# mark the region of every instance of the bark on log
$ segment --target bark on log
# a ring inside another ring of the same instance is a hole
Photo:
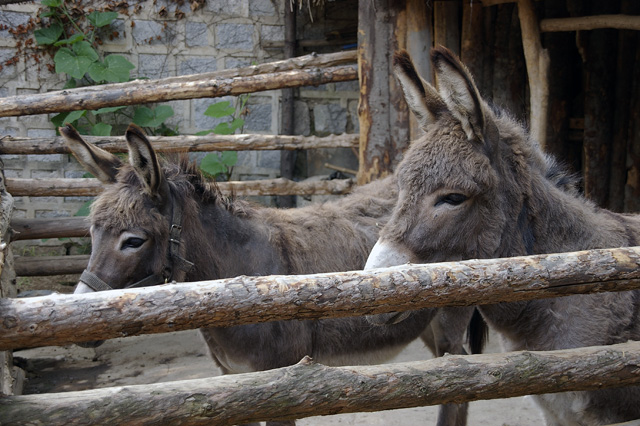
[[[125,105],[134,105],[142,103],[227,96],[291,87],[314,86],[331,82],[358,80],[356,65],[343,65],[334,67],[294,70],[254,75],[243,77],[233,77],[214,79],[202,79],[183,82],[179,81],[150,80],[131,86],[131,82],[99,86],[100,90],[88,91],[84,89],[70,89],[34,95],[25,95],[0,98],[0,117],[55,113],[84,109],[93,110],[101,108]]]
[[[548,111],[548,102],[549,94],[548,77],[550,61],[548,51],[542,47],[539,26],[532,0],[518,0],[518,11],[522,34],[523,45],[530,90],[530,114],[529,127],[533,139],[538,140],[543,149],[545,148]]]
[[[142,334],[158,333],[213,326],[226,326],[280,320],[339,317],[408,310],[427,307],[478,305],[608,291],[619,291],[640,288],[640,247],[633,247],[500,259],[474,260],[423,265],[406,265],[385,269],[299,276],[241,277],[216,281],[170,284],[153,287],[85,294],[0,300],[0,350],[72,343]]]
[[[113,425],[130,424],[173,424],[186,425],[241,424],[258,421],[296,419],[311,416],[373,411],[527,395],[531,394],[591,390],[640,384],[640,341],[622,344],[555,351],[533,352],[529,351],[465,356],[447,356],[431,360],[382,365],[337,367],[329,367],[315,363],[307,356],[294,366],[253,373],[222,376],[212,378],[51,394],[18,396],[0,399],[0,422],[4,425],[85,425],[88,419],[100,419],[101,423]]]
[[[350,179],[338,179],[323,181],[314,181],[296,182],[282,178],[251,181],[242,181],[222,182],[216,183],[223,193],[231,193],[242,196],[277,195],[338,195],[348,193],[354,185],[354,181]],[[95,196],[101,193],[104,187],[97,179],[89,178],[31,179],[13,178],[6,180],[8,191],[15,196]]]
[[[291,135],[261,135],[255,134],[219,135],[213,134],[202,136],[187,135],[166,137],[162,136],[152,136],[148,137],[156,151],[169,153],[194,152],[258,150],[287,150],[329,148],[357,148],[359,144],[359,134],[349,134],[333,135],[324,137]],[[48,138],[33,138],[5,136],[0,139],[0,153],[5,154],[71,154],[62,137]],[[127,152],[127,147],[124,136],[105,137],[89,136],[83,135],[83,139],[110,152],[116,153]]]
[[[540,31],[545,32],[570,31],[579,31],[610,28],[617,29],[640,30],[640,16],[620,15],[593,15],[595,16],[577,17],[550,19],[544,19],[540,21]]]
[[[17,276],[44,276],[74,274],[80,274],[86,268],[89,259],[89,255],[70,255],[66,256],[44,256],[32,257],[18,256],[14,258],[15,266],[15,272]]]
[[[402,152],[406,148],[409,137],[409,113],[400,88],[396,86],[395,79],[389,77],[392,75],[390,59],[393,52],[402,46],[398,38],[405,40],[405,34],[396,31],[404,2],[396,2],[389,0],[373,0],[358,2],[358,67],[360,82],[360,98],[358,111],[360,130],[359,168],[358,183],[364,184],[383,176],[391,174]],[[401,26],[406,29],[406,25]]]
[[[71,217],[67,218],[41,219],[35,219],[13,218],[10,223],[11,233],[11,241],[31,239],[78,237],[88,237],[90,224],[86,217]]]

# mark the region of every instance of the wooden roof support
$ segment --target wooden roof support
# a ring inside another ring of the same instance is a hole
[[[548,51],[542,47],[540,36],[540,30],[532,0],[518,0],[518,11],[521,27],[524,53],[530,89],[530,118],[529,126],[532,137],[539,142],[544,149],[545,145],[549,95],[548,76],[550,61]]]
[[[573,31],[589,30],[607,28],[634,30],[640,30],[640,16],[620,15],[598,15],[582,17],[576,17],[552,19],[545,19],[540,21],[540,32]]]

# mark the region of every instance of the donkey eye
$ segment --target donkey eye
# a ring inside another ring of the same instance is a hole
[[[457,193],[452,193],[443,196],[436,201],[435,207],[444,204],[450,204],[448,205],[456,206],[461,204],[469,198],[463,194]]]
[[[128,248],[139,248],[146,240],[142,238],[134,237],[130,237],[125,240],[122,244],[121,248],[122,250]]]

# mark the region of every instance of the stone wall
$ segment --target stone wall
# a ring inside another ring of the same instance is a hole
[[[284,8],[290,0],[207,0],[199,10],[192,12],[188,1],[179,7],[175,1],[157,0],[130,3],[127,13],[120,13],[119,18],[104,38],[103,51],[125,55],[136,67],[131,75],[150,79],[227,69],[282,59],[282,48],[284,40]],[[10,31],[28,23],[30,17],[35,17],[40,3],[2,6],[0,10],[0,96],[40,93],[61,88],[64,82],[58,75],[49,71],[46,61],[36,62],[28,50],[17,52],[15,39]],[[349,82],[296,89],[296,133],[305,135],[358,132],[357,110],[358,96],[358,82]],[[80,177],[85,173],[70,155],[0,155],[7,177],[36,178]],[[247,102],[248,112],[244,133],[278,134],[279,130],[280,90],[252,94]],[[15,200],[14,216],[27,218],[73,216],[87,200],[81,197],[20,197]],[[334,2],[328,1],[325,5],[310,12],[305,6],[298,11],[298,36],[319,40],[319,46],[331,31],[345,27],[345,13],[336,13]],[[218,121],[202,113],[219,98],[169,102],[176,114],[167,121],[183,135],[214,128]],[[279,176],[280,156],[278,151],[241,151],[232,178],[239,180],[273,178]],[[357,158],[350,150],[324,150],[300,155],[300,178],[332,172],[324,167],[325,162],[357,169]],[[55,135],[54,127],[46,115],[0,118],[0,135],[47,137]],[[343,1],[341,7],[349,10],[348,16],[357,16],[357,1]],[[62,251],[77,250],[77,244],[67,242]],[[323,52],[340,50],[340,45],[322,47]],[[112,133],[120,135],[127,123],[122,122]],[[60,241],[39,243],[60,246]],[[271,196],[260,200],[271,205]],[[17,55],[17,63],[6,62]],[[308,53],[309,49],[301,49],[300,54]]]

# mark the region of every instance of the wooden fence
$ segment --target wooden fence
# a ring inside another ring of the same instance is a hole
[[[640,288],[640,247],[632,247],[524,257],[402,266],[377,270],[299,276],[246,277],[87,294],[0,300],[0,349],[46,345],[211,326],[223,326],[297,318],[321,318],[368,314],[425,307],[475,305],[608,291],[621,291]],[[294,366],[256,373],[149,385],[140,385],[44,395],[10,396],[0,399],[0,424],[83,424],[89,417],[113,424],[152,423],[161,415],[163,421],[184,424],[236,424],[269,419],[299,418],[314,415],[369,411],[541,393],[598,389],[640,384],[640,341],[625,344],[545,352],[521,352],[468,356],[452,356],[428,361],[357,367],[326,367],[306,358]],[[238,298],[238,285],[245,290]],[[169,301],[181,300],[180,306]],[[103,315],[92,315],[98,309]],[[253,409],[246,409],[249,400]]]

